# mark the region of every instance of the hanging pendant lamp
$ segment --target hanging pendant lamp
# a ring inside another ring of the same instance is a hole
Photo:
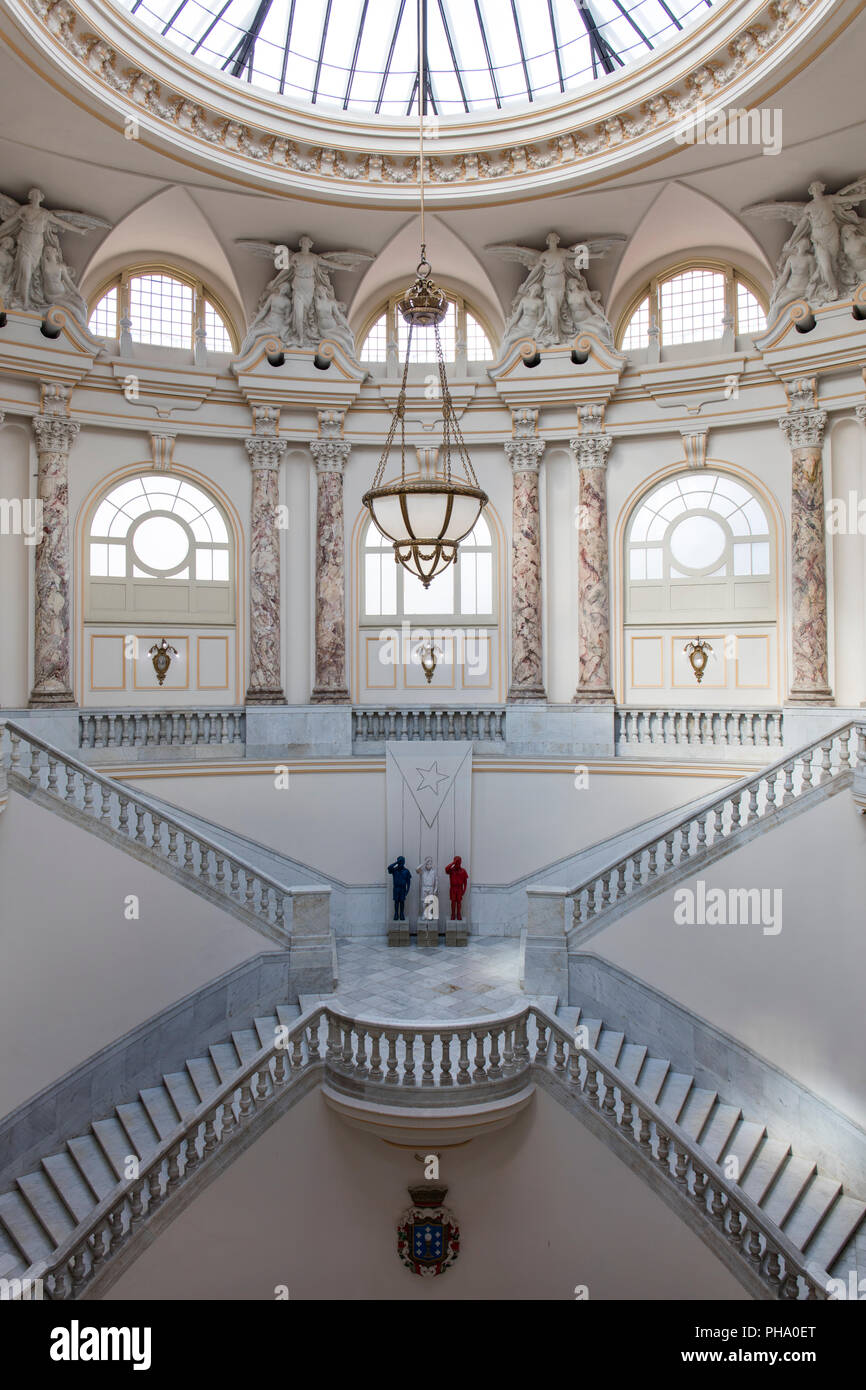
[[[384,448],[370,489],[362,499],[377,529],[393,546],[396,562],[418,577],[426,589],[435,576],[457,560],[459,543],[471,532],[489,498],[480,487],[465,446],[448,387],[439,329],[448,311],[448,298],[431,278],[432,268],[426,258],[424,223],[424,142],[423,119],[426,102],[426,13],[424,0],[418,0],[419,66],[418,85],[421,254],[414,282],[396,305],[409,330],[401,385]],[[442,413],[441,476],[413,482],[406,479],[406,446],[405,431],[406,389],[414,328],[434,328]],[[398,481],[384,482],[398,425],[400,433],[400,475]],[[453,474],[452,449],[456,454],[462,477]]]

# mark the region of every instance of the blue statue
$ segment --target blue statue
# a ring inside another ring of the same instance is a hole
[[[401,855],[388,868],[388,873],[392,875],[393,883],[394,915],[393,921],[405,921],[404,909],[412,878],[411,872],[405,867],[405,858]]]

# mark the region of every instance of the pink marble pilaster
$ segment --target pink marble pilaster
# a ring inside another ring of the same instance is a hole
[[[29,702],[30,707],[59,707],[76,705],[71,683],[70,568],[68,489],[68,458],[81,426],[63,414],[37,414],[33,420],[38,458],[38,477],[37,494],[42,506],[42,536],[35,550],[34,683]]]
[[[827,412],[815,408],[790,410],[778,420],[792,454],[791,571],[792,678],[788,696],[790,702],[812,705],[831,705],[835,702],[828,681],[828,618],[826,562],[826,535],[822,449]]]
[[[252,469],[252,492],[250,534],[250,611],[249,684],[245,700],[249,704],[286,704],[281,679],[281,621],[280,538],[277,520],[279,501],[279,469],[287,444],[270,433],[248,437],[245,442]]]
[[[546,697],[543,679],[542,591],[539,495],[539,469],[545,443],[534,435],[534,417],[529,428],[516,420],[516,437],[505,445],[505,452],[513,471],[512,561],[511,586],[511,680],[507,698],[509,703],[544,701]]]
[[[318,703],[345,704],[350,700],[346,679],[345,568],[343,473],[351,448],[350,442],[334,436],[342,421],[326,420],[319,414],[323,436],[311,442],[310,447],[317,470],[317,508],[315,590],[316,609],[315,626],[315,682],[310,701]]]
[[[573,702],[578,704],[607,705],[614,703],[611,681],[609,569],[606,481],[607,458],[612,442],[611,436],[597,431],[577,436],[570,441],[579,471],[578,542],[578,630],[579,660],[578,683]]]

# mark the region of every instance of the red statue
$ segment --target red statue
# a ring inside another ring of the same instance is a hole
[[[451,920],[462,920],[461,909],[462,900],[468,885],[468,873],[462,866],[461,856],[457,855],[450,864],[446,866],[445,871],[449,878],[450,886]]]

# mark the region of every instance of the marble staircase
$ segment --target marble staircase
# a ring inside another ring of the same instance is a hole
[[[713,1163],[724,1166],[730,1176],[802,1253],[807,1265],[832,1273],[836,1266],[844,1279],[852,1268],[866,1275],[866,1262],[858,1250],[857,1236],[866,1215],[866,1202],[844,1191],[842,1184],[822,1171],[815,1162],[793,1151],[789,1141],[770,1131],[761,1119],[747,1118],[739,1104],[721,1098],[717,1091],[699,1085],[694,1075],[677,1069],[668,1058],[651,1055],[647,1047],[625,1032],[606,1026],[602,1019],[581,1012],[577,1006],[559,1006],[555,1017],[592,1049],[699,1145]]]

